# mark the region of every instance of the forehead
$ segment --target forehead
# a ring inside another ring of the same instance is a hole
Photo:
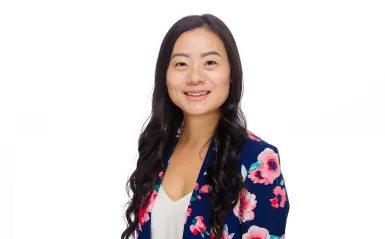
[[[182,33],[175,43],[173,50],[173,53],[176,52],[190,53],[195,54],[193,53],[199,54],[203,52],[210,51],[214,50],[219,52],[222,55],[226,55],[226,50],[223,43],[217,34],[204,28],[195,28],[197,29],[190,30]]]

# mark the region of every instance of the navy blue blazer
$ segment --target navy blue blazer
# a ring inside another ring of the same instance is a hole
[[[246,136],[246,142],[240,153],[240,157],[237,163],[237,168],[241,174],[246,186],[241,192],[239,201],[232,211],[228,212],[226,216],[223,238],[241,239],[284,239],[285,235],[285,230],[289,209],[289,203],[285,183],[280,165],[280,158],[278,150],[274,145],[268,143],[248,130]],[[186,211],[183,236],[184,239],[208,238],[212,237],[210,228],[211,206],[209,197],[210,191],[210,186],[206,181],[206,170],[212,159],[214,149],[211,141],[192,194],[190,199],[190,203]],[[139,214],[139,224],[137,230],[137,238],[142,239],[151,239],[151,210],[154,203],[171,155],[176,145],[179,135],[178,133],[175,141],[172,146],[165,164],[163,168],[159,173],[156,183],[151,193],[146,198],[141,206]]]

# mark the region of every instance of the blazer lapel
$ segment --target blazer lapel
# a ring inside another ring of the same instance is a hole
[[[162,167],[159,173],[158,173],[156,182],[150,195],[150,198],[154,198],[148,212],[149,219],[146,223],[146,227],[139,233],[138,239],[151,239],[151,221],[152,207],[158,193],[161,184],[163,179],[163,177],[169,163],[170,158],[176,146],[179,136],[179,132],[174,139],[172,143],[169,151],[167,156],[166,157]]]
[[[208,221],[211,216],[210,204],[209,192],[210,188],[205,179],[206,171],[208,167],[214,158],[214,154],[213,141],[211,141],[207,152],[200,170],[199,175],[196,181],[196,184],[190,199],[190,203],[187,209],[185,222],[183,234],[183,238],[188,238],[187,235],[191,234],[200,233],[203,238],[210,237],[210,233],[208,225],[205,225],[210,222]],[[206,227],[208,230],[203,230],[202,226]]]

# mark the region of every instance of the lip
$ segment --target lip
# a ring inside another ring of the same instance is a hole
[[[210,93],[210,91],[206,91],[202,90],[204,91],[190,91],[184,92],[185,95],[188,100],[193,101],[200,101],[206,99]],[[189,93],[201,93],[203,92],[207,92],[208,93],[203,95],[197,96],[193,96],[186,94]]]
[[[210,93],[212,91],[206,90],[191,90],[183,92],[186,94],[187,93],[199,93],[206,92]]]

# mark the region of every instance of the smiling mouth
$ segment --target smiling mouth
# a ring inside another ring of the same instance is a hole
[[[190,96],[197,97],[209,94],[210,92],[211,91],[207,91],[205,92],[193,92],[195,93],[189,92],[184,92],[184,94]]]

